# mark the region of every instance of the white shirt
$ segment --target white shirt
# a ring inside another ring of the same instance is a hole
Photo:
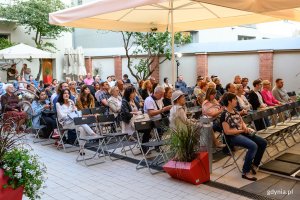
[[[115,86],[116,82],[114,81],[110,81],[112,82],[109,82],[110,87],[111,87]]]
[[[144,113],[148,114],[148,110],[159,110],[163,108],[163,104],[162,99],[154,101],[155,100],[151,97],[153,96],[150,96],[146,98],[144,104]],[[158,120],[162,118],[161,114],[156,115],[149,118],[152,120]]]
[[[247,110],[248,112],[251,108],[251,105],[248,101],[246,97],[243,95],[240,96],[242,97],[237,96],[237,99],[241,108]]]
[[[257,93],[258,99],[261,105],[264,105],[264,103],[261,95],[259,91],[255,91],[256,95]]]

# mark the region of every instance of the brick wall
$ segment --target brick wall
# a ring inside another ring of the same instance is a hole
[[[154,59],[154,61],[151,65],[151,69],[153,69],[153,67],[157,67],[156,68],[152,74],[151,76],[155,78],[157,82],[158,81],[159,83],[159,58],[157,55]]]
[[[114,57],[114,68],[116,80],[121,80],[122,78],[122,58],[121,56],[118,56]]]
[[[259,57],[259,76],[264,80],[269,80],[272,84],[273,82],[273,51],[260,51],[259,53],[258,51]]]
[[[85,57],[85,62],[86,72],[89,73],[93,74],[92,71],[92,58],[91,57],[87,57],[86,59]]]
[[[197,76],[204,76],[202,77],[208,76],[208,55],[205,53],[201,54],[196,54],[196,58],[197,68],[196,66],[197,72]]]

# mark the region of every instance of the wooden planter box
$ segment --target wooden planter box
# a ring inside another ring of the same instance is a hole
[[[191,162],[180,162],[171,160],[163,166],[163,169],[173,178],[178,179],[197,185],[206,182],[210,180],[209,163],[208,156],[208,152],[199,152],[197,158]]]
[[[7,183],[8,179],[9,178],[4,175],[4,170],[2,169],[0,169],[0,200],[22,200],[23,192],[24,188],[22,187],[20,187],[16,189],[15,190],[9,187],[5,189],[3,189],[3,185],[5,185]]]

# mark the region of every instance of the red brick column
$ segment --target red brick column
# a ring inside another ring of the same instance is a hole
[[[92,71],[92,58],[90,57],[86,57],[85,59],[85,63],[86,73],[90,73],[93,74]]]
[[[155,59],[154,60],[152,64],[151,63],[151,68],[152,70],[155,66],[156,68],[152,74],[151,77],[154,77],[158,83],[160,82],[159,77],[159,57],[157,56],[153,58]]]
[[[273,51],[259,51],[259,77],[263,79],[264,80],[269,80],[272,84],[273,82]]]
[[[115,76],[116,80],[122,80],[122,58],[121,56],[118,56],[114,57],[114,68]]]
[[[201,75],[201,76],[206,77],[204,76],[208,76],[208,57],[207,53],[202,53],[200,54],[196,54],[196,63],[197,77]]]

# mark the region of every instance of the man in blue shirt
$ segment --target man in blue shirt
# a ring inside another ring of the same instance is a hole
[[[187,91],[187,84],[183,81],[183,77],[181,74],[178,78],[178,79],[175,84],[175,88],[180,90],[184,93],[188,92]]]
[[[28,84],[33,83],[36,88],[38,88],[39,83],[37,83],[39,82],[35,80],[32,75],[29,75],[29,80],[26,82],[30,83]]]

